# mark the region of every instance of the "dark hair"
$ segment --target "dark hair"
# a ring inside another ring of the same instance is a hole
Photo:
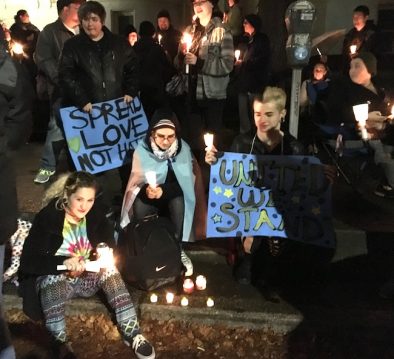
[[[134,32],[137,33],[137,29],[131,24],[128,25],[124,28],[123,35],[127,38],[129,34]]]
[[[258,15],[254,14],[247,14],[244,19],[254,28],[255,32],[256,33],[260,32],[262,24],[261,18]]]
[[[17,21],[19,21],[21,16],[23,16],[27,14],[28,14],[27,10],[21,9],[20,10],[19,9],[14,17],[14,20]]]
[[[96,1],[89,1],[85,3],[78,9],[78,17],[81,22],[82,22],[82,20],[87,18],[89,14],[94,14],[100,17],[101,23],[104,23],[106,18],[106,11],[103,5],[100,3]]]
[[[157,15],[157,19],[160,18],[168,18],[166,19],[170,20],[170,15],[168,11],[169,10],[163,9],[159,11]]]
[[[87,1],[85,0],[58,0],[57,3],[57,10],[59,15],[65,6],[66,7],[70,5],[71,4],[79,4],[81,5]]]
[[[156,31],[154,26],[152,22],[148,21],[143,21],[140,23],[139,30],[139,35],[142,37],[152,37],[155,33]]]
[[[215,7],[216,7],[218,3],[218,0],[207,0]],[[194,0],[190,0],[192,4],[194,1]]]
[[[368,7],[364,5],[359,5],[361,6],[357,6],[353,11],[353,13],[358,12],[364,13],[362,14],[365,16],[369,16],[370,12]]]
[[[78,171],[70,174],[66,179],[63,189],[62,194],[59,198],[57,202],[57,206],[63,209],[68,200],[72,194],[76,193],[79,189],[84,188],[93,188],[97,193],[99,186],[95,176],[87,172],[83,171]]]
[[[329,74],[329,68],[327,64],[325,62],[321,61],[316,61],[318,62],[315,62],[312,68],[311,72],[311,76],[312,80],[314,77],[314,70],[317,65],[320,65],[324,67],[326,71],[326,73],[323,78],[323,80],[326,80],[328,78]]]

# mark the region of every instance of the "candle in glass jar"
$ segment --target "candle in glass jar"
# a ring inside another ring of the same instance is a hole
[[[208,298],[206,303],[207,307],[213,307],[214,305],[214,300],[212,298]]]
[[[168,304],[172,304],[174,300],[174,293],[169,292],[167,293],[166,294],[166,301]]]
[[[182,297],[181,302],[181,306],[185,307],[188,306],[189,302],[187,298],[186,297]]]
[[[158,299],[158,296],[157,295],[153,293],[152,295],[151,293],[150,299],[151,303],[157,303]]]
[[[188,278],[184,280],[183,287],[184,292],[188,294],[192,293],[194,289],[194,284],[193,280],[192,280]]]
[[[196,282],[195,282],[197,291],[198,290],[205,290],[206,288],[207,280],[206,282],[206,277],[202,275],[200,275],[196,277]]]

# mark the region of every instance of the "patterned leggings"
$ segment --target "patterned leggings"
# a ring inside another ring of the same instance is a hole
[[[38,278],[37,285],[40,297],[45,320],[46,327],[53,336],[55,340],[65,342],[67,339],[65,317],[65,306],[67,301],[72,298],[79,297],[91,297],[100,289],[104,290],[108,303],[115,312],[118,327],[125,340],[131,341],[134,336],[140,333],[138,321],[134,307],[131,298],[119,273],[116,269],[110,269],[99,273],[85,272],[78,278],[72,279],[63,274],[42,276]]]

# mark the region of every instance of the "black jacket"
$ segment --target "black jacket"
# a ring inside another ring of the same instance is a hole
[[[67,257],[54,255],[63,243],[63,237],[62,233],[65,219],[65,212],[56,208],[56,199],[54,199],[35,216],[33,223],[28,236],[25,241],[23,248],[18,276],[20,280],[20,293],[23,298],[23,304],[25,313],[33,319],[39,319],[41,315],[40,302],[37,294],[35,290],[35,284],[38,276],[52,274],[60,274],[56,266],[62,264]],[[98,204],[95,204],[86,216],[87,231],[88,239],[94,248],[99,242],[106,242],[111,246],[113,243],[113,233],[104,213]]]
[[[182,33],[174,28],[170,25],[169,29],[165,31],[158,29],[157,33],[161,35],[162,37],[160,43],[167,55],[172,63],[174,59],[177,54],[178,50],[178,48],[182,35]]]
[[[261,92],[268,83],[270,75],[271,58],[270,43],[268,37],[262,33],[256,33],[250,38],[248,40],[247,46],[240,66],[239,75],[239,84],[241,92],[250,92],[252,93]]]
[[[283,138],[282,143],[278,145],[269,152],[265,146],[254,133],[242,134],[236,137],[233,142],[231,148],[231,152],[244,153],[248,154],[250,153],[256,155],[305,155],[305,151],[304,146],[293,137],[289,133],[285,132]]]
[[[63,104],[82,107],[89,103],[96,103],[114,99],[127,95],[134,97],[138,95],[138,81],[137,58],[134,51],[127,41],[119,36],[111,33],[108,29],[103,27],[104,35],[102,39],[98,41],[92,41],[82,29],[80,34],[67,41],[64,45],[59,67],[59,84],[64,96]]]

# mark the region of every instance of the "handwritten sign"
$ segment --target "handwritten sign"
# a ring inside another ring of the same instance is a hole
[[[208,208],[208,216],[207,237],[273,236],[287,238],[321,246],[334,247],[335,243],[335,235],[331,221],[331,192],[329,184],[323,172],[323,168],[319,160],[313,157],[295,156],[258,156],[227,152],[221,154],[216,164],[211,167]]]
[[[83,170],[92,173],[97,173],[119,167],[130,161],[129,155],[129,151],[134,149],[138,143],[145,135],[148,128],[148,122],[140,100],[136,97],[132,102],[128,104],[121,98],[105,102],[94,104],[93,109],[91,113],[86,113],[75,107],[64,108],[60,110],[61,115],[69,150],[75,166],[77,170]]]

